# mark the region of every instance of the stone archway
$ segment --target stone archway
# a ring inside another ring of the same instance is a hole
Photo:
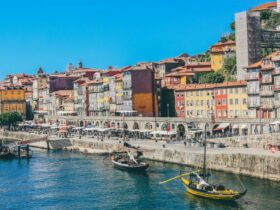
[[[84,126],[84,122],[82,121],[79,122],[80,127],[83,127]]]
[[[183,124],[179,124],[177,127],[177,132],[178,138],[183,139],[184,138],[186,134],[186,130],[184,125]]]
[[[136,122],[134,122],[133,127],[134,130],[139,130],[139,124]]]
[[[161,130],[166,131],[167,129],[167,123],[163,122],[165,123],[162,123],[161,128]]]
[[[100,125],[98,121],[95,123],[96,128],[97,127],[99,127],[99,125]]]
[[[110,126],[111,128],[115,128],[116,124],[115,122],[111,122]]]
[[[123,127],[122,125],[123,129],[128,129],[128,126],[126,122],[124,122],[122,123]]]
[[[109,126],[109,122],[105,121],[103,124],[103,128],[108,128]]]
[[[148,122],[148,123],[145,124],[145,130],[152,130],[153,128],[152,124]]]

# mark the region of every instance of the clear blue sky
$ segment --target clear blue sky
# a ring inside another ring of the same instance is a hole
[[[229,30],[229,25],[234,19],[234,13],[248,9],[266,1],[260,0],[150,0],[65,0],[11,0],[0,2],[1,11],[0,16],[0,78],[9,73],[34,73],[38,67],[42,66],[45,71],[51,72],[55,70],[62,71],[70,61],[75,64],[81,59],[86,67],[105,68],[110,65],[118,67],[133,64],[140,61],[156,61],[185,52],[192,54],[203,52],[212,44],[218,40],[220,36]]]

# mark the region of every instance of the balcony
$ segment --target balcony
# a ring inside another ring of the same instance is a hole
[[[132,96],[130,95],[123,95],[123,100],[131,100],[132,98]]]
[[[269,78],[263,78],[261,79],[261,83],[265,84],[270,83],[272,83],[272,77],[267,77]]]
[[[280,68],[276,68],[273,72],[274,75],[279,75],[280,73]]]
[[[280,85],[274,85],[273,88],[274,91],[280,91]]]
[[[245,80],[248,80],[246,81],[251,80],[259,80],[259,75],[248,75],[245,77]]]
[[[270,103],[272,104],[268,103],[266,104],[262,104],[261,108],[262,106],[262,109],[273,109],[274,108],[274,104]]]
[[[254,94],[259,94],[259,90],[257,89],[248,89],[247,92],[247,94],[256,95]]]
[[[252,101],[248,101],[247,105],[249,109],[250,108],[255,108],[260,107],[260,103],[258,102]]]
[[[275,100],[274,103],[275,107],[279,108],[280,106],[280,100]]]
[[[274,95],[274,91],[272,90],[261,90],[260,92],[260,96],[273,96]]]

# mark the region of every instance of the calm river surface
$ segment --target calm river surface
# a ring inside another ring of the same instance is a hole
[[[234,203],[220,202],[194,197],[186,193],[182,185],[178,180],[165,185],[159,185],[159,181],[167,179],[178,174],[179,169],[188,169],[176,165],[150,162],[150,167],[145,174],[135,174],[122,171],[113,168],[109,160],[104,160],[103,156],[88,156],[81,154],[66,152],[48,152],[41,150],[35,150],[32,158],[28,164],[26,160],[10,160],[0,161],[0,209],[149,209],[147,210],[156,209],[214,209],[280,209],[280,183],[271,182],[247,177],[241,177],[241,179],[248,189],[247,195],[243,198]],[[220,172],[212,172],[213,177],[221,183],[225,183],[238,189],[241,189],[237,176]]]

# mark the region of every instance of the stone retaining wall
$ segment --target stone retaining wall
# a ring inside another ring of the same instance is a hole
[[[211,169],[245,175],[254,177],[276,181],[280,181],[280,156],[259,155],[241,154],[237,153],[235,154],[207,154],[207,167]],[[201,152],[189,151],[178,151],[173,149],[159,148],[144,148],[144,158],[153,160],[166,162],[186,165],[193,166],[203,166],[203,155]],[[102,142],[91,142],[80,140],[71,140],[74,147],[84,147],[93,149],[104,150],[104,152],[111,152],[119,149],[123,147],[120,144],[116,143],[115,144]]]
[[[276,133],[272,134],[253,135],[247,136],[237,136],[224,138],[210,139],[209,141],[217,142],[218,143],[222,143],[230,147],[243,147],[244,144],[247,144],[249,148],[256,148],[267,149],[269,144],[274,145],[280,145],[280,135],[279,133]]]

